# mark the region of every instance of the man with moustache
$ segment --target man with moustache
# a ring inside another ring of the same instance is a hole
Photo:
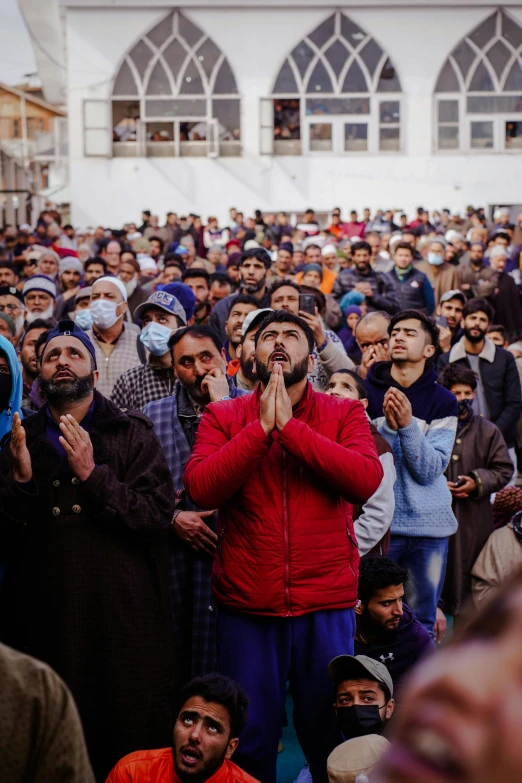
[[[287,680],[291,683],[296,709],[297,733],[315,783],[326,781],[326,760],[339,738],[333,719],[327,669],[329,661],[338,654],[353,652],[354,621],[359,557],[354,537],[350,504],[365,502],[376,490],[382,478],[382,470],[363,408],[356,402],[315,393],[307,377],[313,366],[314,335],[306,321],[287,311],[273,311],[262,322],[255,336],[257,374],[261,382],[255,392],[238,400],[225,400],[206,407],[184,478],[187,491],[199,508],[219,508],[219,532],[212,582],[219,609],[218,644],[218,671],[240,682],[251,698],[251,712],[238,755],[239,766],[264,783],[274,783]]]
[[[261,323],[269,312],[271,312],[271,308],[262,308],[254,311],[248,314],[242,326],[242,335],[240,344],[237,349],[238,361],[239,366],[237,372],[231,377],[237,388],[250,392],[255,390],[260,382],[255,370],[255,336]]]
[[[169,742],[171,720],[167,694],[172,684],[173,644],[167,577],[167,531],[174,511],[173,490],[165,458],[149,421],[139,412],[123,413],[95,390],[98,377],[94,347],[86,333],[71,321],[62,321],[48,335],[40,359],[40,389],[47,402],[38,413],[22,421],[15,413],[11,439],[0,452],[0,526],[6,549],[7,566],[0,603],[0,620],[3,641],[50,664],[71,688],[81,716],[92,765],[97,779],[103,779],[119,758],[137,747],[154,748]]]
[[[150,419],[163,447],[174,485],[176,504],[169,535],[169,575],[176,644],[176,670],[180,683],[188,682],[191,678],[215,671],[215,615],[210,576],[217,543],[215,510],[204,511],[186,495],[183,479],[183,474],[193,448],[201,419],[207,405],[217,400],[230,399],[247,393],[236,388],[226,373],[226,364],[220,338],[208,325],[197,325],[180,329],[172,334],[168,343],[175,375],[178,380],[172,395],[149,403],[144,407],[144,412]]]
[[[495,423],[503,435],[515,468],[517,463],[515,451],[516,425],[522,411],[521,389],[519,377],[514,357],[510,352],[494,344],[486,335],[488,328],[493,321],[493,310],[485,299],[471,299],[464,306],[462,316],[463,336],[449,351],[440,356],[438,364],[439,373],[447,364],[459,363],[467,366],[475,372],[478,381],[473,407],[475,415],[481,415]]]

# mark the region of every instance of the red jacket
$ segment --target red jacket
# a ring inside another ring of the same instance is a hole
[[[219,542],[212,575],[214,591],[221,606],[248,613],[277,616],[292,616],[320,610],[352,607],[356,601],[359,557],[355,541],[352,519],[352,503],[363,503],[375,492],[382,478],[382,470],[365,412],[360,403],[315,393],[309,383],[302,399],[294,408],[294,415],[281,432],[267,437],[259,421],[260,386],[253,395],[207,405],[199,428],[195,446],[186,468],[184,480],[187,491],[195,503],[203,509],[219,508],[218,530]]]
[[[140,751],[132,753],[121,759],[111,772],[105,783],[181,783],[179,778],[175,771],[171,747],[166,749]],[[255,779],[246,773],[230,761],[226,760],[216,773],[207,779],[206,783],[258,783]]]

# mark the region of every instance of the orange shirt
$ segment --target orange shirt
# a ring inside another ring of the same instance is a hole
[[[182,783],[175,771],[171,747],[155,750],[137,751],[126,756],[119,761],[113,769],[107,779],[106,783]],[[226,760],[216,773],[207,779],[206,783],[258,783],[256,780],[230,761]]]

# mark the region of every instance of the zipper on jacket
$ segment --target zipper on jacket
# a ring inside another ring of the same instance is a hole
[[[285,558],[284,575],[285,607],[286,611],[284,616],[292,616],[291,608],[290,587],[290,556],[288,518],[287,487],[287,477],[285,451],[282,449],[283,475],[283,530],[284,538]]]

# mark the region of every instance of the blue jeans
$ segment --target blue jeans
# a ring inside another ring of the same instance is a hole
[[[405,587],[405,598],[408,605],[415,613],[417,618],[434,639],[434,625],[436,621],[436,611],[442,590],[445,575],[448,546],[448,538],[414,537],[392,534],[388,556],[408,572],[409,580]]]
[[[218,671],[233,678],[242,685],[250,699],[248,723],[240,738],[239,747],[232,760],[261,783],[275,783],[277,755],[284,713],[286,684],[289,680],[294,704],[294,722],[298,739],[309,764],[314,783],[328,783],[326,764],[329,753],[342,741],[333,707],[333,687],[327,672],[328,663],[339,654],[353,655],[353,639],[355,632],[355,619],[353,609],[314,612],[298,617],[267,617],[220,610],[218,617]]]

